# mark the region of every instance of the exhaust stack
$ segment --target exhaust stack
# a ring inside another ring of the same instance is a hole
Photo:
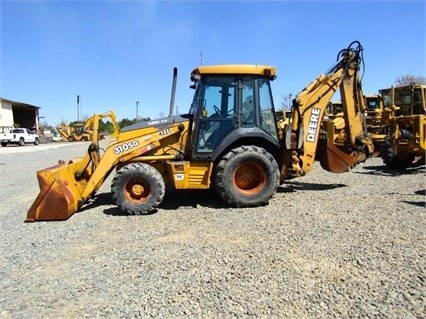
[[[175,97],[176,88],[177,76],[177,67],[174,67],[173,72],[173,78],[172,87],[171,98],[170,103],[169,116],[173,116],[174,111]]]

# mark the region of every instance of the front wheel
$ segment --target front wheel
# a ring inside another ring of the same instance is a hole
[[[6,147],[7,145],[7,143],[6,142],[2,142],[1,145],[2,147]]]
[[[34,143],[34,145],[39,145],[39,139],[37,138],[35,138]]]
[[[165,183],[160,173],[153,167],[147,164],[141,163],[131,163],[120,168],[113,179],[111,186],[112,197],[115,204],[124,212],[131,215],[142,215],[152,213],[163,200],[165,193]]]
[[[268,204],[270,199],[276,192],[279,182],[279,169],[276,161],[273,156],[264,149],[256,146],[242,146],[232,150],[222,158],[217,167],[214,182],[216,190],[221,198],[231,206],[238,207],[254,207]]]
[[[395,155],[393,151],[391,142],[389,137],[388,136],[382,144],[381,149],[381,154],[380,154],[384,163],[388,169],[397,170],[404,170],[409,167],[412,161],[412,159],[406,159],[402,160],[397,157],[397,155]]]

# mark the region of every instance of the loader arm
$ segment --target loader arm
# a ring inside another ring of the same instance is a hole
[[[66,163],[62,162],[52,167],[37,172],[40,189],[40,192],[28,212],[26,222],[32,222],[40,220],[66,220],[80,208],[87,200],[93,196],[107,178],[113,169],[132,161],[145,162],[155,159],[172,160],[180,157],[184,147],[184,143],[175,143],[176,147],[164,147],[170,143],[162,141],[172,139],[180,142],[187,129],[187,125],[180,123],[173,124],[166,128],[148,127],[125,134],[126,138],[117,140],[110,144],[101,156],[99,151],[98,136],[99,115],[93,116],[93,139],[84,157],[74,159]],[[148,152],[152,156],[143,157]]]
[[[172,135],[181,134],[182,130],[181,126],[173,126],[167,130],[170,130],[167,136],[159,134],[159,130],[155,128],[153,133],[120,142],[117,142],[110,145],[100,159],[89,179],[86,186],[81,194],[82,200],[85,201],[89,198],[100,188],[112,169],[114,169],[120,162],[125,163],[130,162],[135,159],[140,162],[145,162],[153,159],[148,157],[144,160],[144,155],[150,151],[157,149],[162,145],[162,140],[166,138],[170,138]],[[173,153],[171,154],[163,155],[162,159],[175,159],[180,154]],[[159,158],[158,154],[155,158]]]
[[[373,145],[366,135],[362,111],[366,107],[363,103],[362,92],[359,76],[362,48],[359,42],[355,41],[346,49],[339,52],[338,61],[326,74],[320,75],[298,94],[293,101],[293,110],[292,125],[288,127],[286,134],[287,137],[282,152],[281,179],[303,176],[312,169],[315,159],[319,157],[322,167],[329,171],[338,173],[346,171],[355,166],[359,158],[358,148],[365,145],[370,149]],[[342,97],[343,115],[345,122],[346,141],[344,146],[335,145],[332,132],[320,132],[323,116],[330,101],[338,89]],[[291,167],[286,167],[290,157]],[[353,48],[354,43],[358,46]]]

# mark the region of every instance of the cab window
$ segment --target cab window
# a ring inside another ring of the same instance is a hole
[[[268,132],[271,136],[278,140],[277,128],[276,124],[275,115],[273,104],[272,96],[269,84],[270,82],[266,79],[259,79],[259,92],[260,114],[261,128]]]
[[[199,115],[198,133],[196,147],[197,152],[204,153],[212,152],[228,132],[234,128],[234,116],[236,105],[236,94],[237,86],[235,77],[223,76],[214,76],[205,78],[203,90],[204,90],[204,97],[202,101],[200,116]]]
[[[242,82],[242,96],[241,119],[241,126],[246,127],[252,127],[256,125],[256,120],[254,94],[254,79],[244,79]]]

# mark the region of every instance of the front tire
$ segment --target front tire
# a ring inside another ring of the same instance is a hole
[[[242,146],[232,150],[222,158],[217,167],[214,182],[216,190],[220,197],[231,206],[236,207],[254,207],[268,204],[270,199],[276,192],[279,182],[279,169],[277,163],[271,154],[262,148],[255,146]]]
[[[112,197],[115,204],[124,212],[131,215],[143,215],[152,213],[163,200],[165,193],[165,183],[160,173],[153,167],[147,164],[141,163],[131,163],[120,168],[113,179],[111,186]]]
[[[39,145],[39,140],[37,137],[34,141],[34,145]]]
[[[403,170],[407,169],[410,165],[412,161],[412,159],[400,160],[397,156],[393,154],[393,152],[390,139],[388,136],[382,144],[381,149],[381,156],[384,163],[388,169],[397,170]]]

